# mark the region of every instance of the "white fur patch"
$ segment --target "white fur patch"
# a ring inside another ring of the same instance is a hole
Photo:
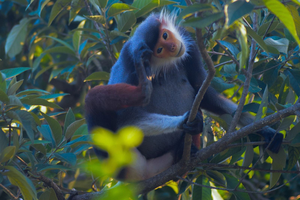
[[[179,30],[179,26],[175,23],[177,15],[177,13],[175,12],[170,13],[163,9],[160,14],[159,19],[161,23],[165,21],[165,25],[161,28],[167,29],[172,32],[175,36],[182,44],[185,48],[185,52],[182,56],[178,57],[160,58],[153,56],[151,58],[151,69],[154,76],[158,75],[161,71],[165,72],[169,67],[175,67],[187,57],[189,49],[193,41],[188,37],[185,36],[181,34]]]

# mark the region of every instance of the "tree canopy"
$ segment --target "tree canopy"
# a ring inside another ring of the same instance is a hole
[[[300,0],[294,0],[159,0],[15,0],[0,0],[0,199],[22,199],[26,200],[39,199],[69,200],[98,198],[103,199],[180,199],[185,200],[194,199],[297,199],[300,194],[299,182],[300,132],[300,103],[298,98],[300,94]],[[176,164],[161,174],[148,180],[130,184],[119,182],[114,178],[118,170],[134,161],[132,149],[140,144],[143,136],[141,131],[135,127],[125,127],[116,134],[102,129],[94,130],[101,136],[90,137],[84,117],[84,98],[89,89],[100,84],[105,85],[109,79],[111,67],[117,60],[123,45],[134,33],[139,24],[152,12],[160,12],[162,8],[177,14],[176,22],[190,33],[197,43],[202,54],[204,64],[212,78],[210,85],[225,96],[240,105],[235,113],[218,117],[205,113],[205,126],[202,136],[202,147],[193,158]],[[258,136],[249,134],[267,125],[284,135],[284,141],[278,155],[266,150],[264,140]],[[242,112],[249,112],[255,116],[255,123],[240,129],[236,127],[236,120]],[[109,152],[109,159],[99,161],[92,149],[93,144]],[[189,171],[186,177],[177,176]]]

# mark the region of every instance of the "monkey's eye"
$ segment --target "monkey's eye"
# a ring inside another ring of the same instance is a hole
[[[165,39],[166,40],[168,36],[168,34],[169,33],[165,32],[163,34],[163,39]]]
[[[157,49],[157,54],[160,54],[161,53],[163,48],[161,47]]]

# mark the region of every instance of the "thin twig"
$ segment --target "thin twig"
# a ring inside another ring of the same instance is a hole
[[[229,54],[227,55],[233,60],[235,64],[239,67],[239,63],[236,58],[232,55],[232,53],[226,49],[226,47],[222,45],[220,41],[216,40],[215,40],[218,45],[227,53],[225,54]]]
[[[9,189],[4,186],[5,185],[0,184],[0,187],[10,196],[12,196],[10,197],[16,200],[19,198],[19,195],[15,196],[14,195]]]
[[[244,88],[242,93],[242,97],[240,99],[239,104],[237,108],[228,130],[228,134],[229,133],[233,132],[239,120],[242,113],[243,108],[245,103],[247,94],[248,94],[248,90],[250,86],[250,82],[252,77],[252,72],[254,61],[253,57],[255,57],[255,53],[256,43],[254,39],[252,39],[251,42],[251,51],[249,57],[247,73],[244,75],[246,76],[244,84]],[[256,13],[253,13],[253,30],[256,31],[257,29],[258,22]]]
[[[93,21],[95,27],[98,31],[106,48],[106,49],[108,52],[111,58],[112,65],[113,64],[114,64],[116,60],[116,59],[113,53],[110,43],[107,33],[106,35],[108,37],[105,37],[105,36],[102,32],[102,30],[106,30],[105,29],[101,23],[97,23],[96,21]],[[89,2],[88,4],[87,0],[84,0],[85,4],[86,7],[90,15],[94,15],[93,14],[90,7]]]
[[[218,64],[213,67],[217,68],[223,66],[223,65],[232,63],[235,62],[231,60],[229,61],[228,61]]]

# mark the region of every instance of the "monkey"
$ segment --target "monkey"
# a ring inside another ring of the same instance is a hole
[[[108,85],[95,87],[88,92],[85,101],[87,122],[89,131],[98,126],[114,131],[124,126],[131,125],[139,127],[144,132],[144,139],[141,145],[135,149],[137,160],[133,165],[120,172],[122,178],[136,180],[142,180],[152,177],[168,168],[177,161],[176,157],[180,152],[185,132],[192,134],[194,138],[199,138],[199,134],[202,130],[203,120],[200,109],[195,120],[191,123],[186,122],[196,94],[207,75],[203,65],[201,55],[196,43],[188,32],[182,27],[175,25],[175,16],[162,11],[161,13],[152,13],[140,24],[133,35],[123,46],[119,58],[112,68]],[[237,105],[217,92],[210,86],[207,90],[199,107],[214,115],[231,114],[235,112]],[[256,132],[265,138],[266,143],[273,141],[268,147],[270,151],[277,153],[283,140],[283,135],[268,127]],[[253,117],[248,113],[242,113],[239,122],[239,126],[245,126],[253,122]],[[107,153],[99,149],[95,149],[97,156],[108,157]]]

